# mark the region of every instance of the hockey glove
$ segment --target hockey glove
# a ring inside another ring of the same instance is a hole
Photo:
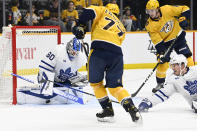
[[[157,59],[158,59],[160,64],[163,64],[169,60],[165,57],[163,56],[165,55],[158,55]]]
[[[86,33],[84,27],[80,26],[75,26],[72,28],[72,32],[76,37],[78,39],[84,39]]]
[[[186,19],[186,17],[182,16],[184,17],[180,17],[179,20],[179,24],[182,29],[186,29],[188,27],[188,23]]]
[[[146,98],[142,100],[138,107],[138,110],[141,112],[147,112],[149,108],[153,107],[152,106],[152,102]]]

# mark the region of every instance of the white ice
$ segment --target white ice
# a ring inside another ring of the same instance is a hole
[[[115,123],[101,123],[96,120],[95,114],[101,110],[101,109],[95,98],[93,98],[85,105],[74,104],[62,105],[15,105],[17,106],[9,105],[0,105],[0,131],[197,131],[197,116],[183,98],[178,94],[174,94],[169,100],[152,108],[146,113],[141,113],[143,120],[143,125],[137,125],[133,123],[130,117],[119,104],[113,103],[115,114]],[[134,93],[140,86],[144,81],[151,71],[151,69],[146,69],[142,70],[138,69],[139,70],[125,70],[123,80],[124,86],[130,93]],[[153,74],[144,86],[138,95],[139,97],[151,95],[151,91],[154,86],[155,88],[155,74]],[[28,84],[24,82],[23,84]]]

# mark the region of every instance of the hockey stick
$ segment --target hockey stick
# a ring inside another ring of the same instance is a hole
[[[89,51],[89,47],[88,43],[87,43],[82,40],[82,45],[84,49],[87,59],[88,57]],[[85,48],[85,46],[86,46],[86,47]]]
[[[71,87],[66,86],[63,84],[56,82],[48,80],[45,80],[51,82],[60,86],[64,87],[77,91],[88,95],[96,97],[95,96],[95,95],[90,93],[79,90]],[[11,75],[15,76],[28,82],[35,84],[34,81],[28,79],[23,77],[16,74],[11,73]],[[120,103],[119,102],[112,100],[109,101],[116,103]],[[59,90],[54,88],[53,89],[55,92],[56,90],[58,95],[58,93],[60,90],[58,92],[57,90]],[[83,104],[85,103],[81,103],[79,104]],[[65,93],[62,91],[61,91],[61,92]],[[82,100],[81,100],[82,102],[84,101]],[[70,93],[69,95],[71,95]],[[82,99],[81,97],[80,99]]]
[[[64,98],[71,100],[80,104],[84,104],[83,99],[74,95],[68,93],[57,89],[55,88],[53,88],[53,92],[58,95]],[[11,75],[15,76],[16,77],[31,83],[33,84],[37,84],[35,82],[31,80],[16,74],[11,73]],[[63,87],[68,87],[64,85]]]
[[[154,72],[156,70],[160,63],[158,62],[151,72],[145,80],[138,89],[135,93],[131,94],[132,97],[135,97],[145,84]],[[170,51],[171,51],[174,44],[177,39],[177,36],[172,42],[171,44],[164,54],[164,57],[166,57],[166,56],[169,52]]]
[[[66,87],[67,88],[80,92],[88,95],[96,97],[95,95],[90,93],[79,90],[71,87]],[[61,86],[65,87],[65,85],[60,83],[48,80],[45,80],[51,82],[60,86]],[[109,101],[116,103],[120,103],[119,102],[112,100]]]

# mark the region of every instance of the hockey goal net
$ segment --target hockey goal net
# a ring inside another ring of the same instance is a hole
[[[17,87],[24,83],[23,82],[19,80],[14,76],[10,75],[11,73],[21,75],[21,76],[28,75],[36,75],[38,72],[38,64],[39,64],[42,57],[46,54],[48,49],[52,48],[56,45],[61,43],[61,32],[59,27],[57,26],[16,26],[12,27],[3,27],[3,31],[2,35],[0,39],[0,94],[0,103],[8,103],[17,104]]]

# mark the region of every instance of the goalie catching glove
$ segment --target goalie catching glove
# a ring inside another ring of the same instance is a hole
[[[88,84],[87,77],[87,75],[83,75],[79,73],[77,73],[77,75],[72,77],[68,79],[71,83],[72,86],[80,87],[85,86]]]

